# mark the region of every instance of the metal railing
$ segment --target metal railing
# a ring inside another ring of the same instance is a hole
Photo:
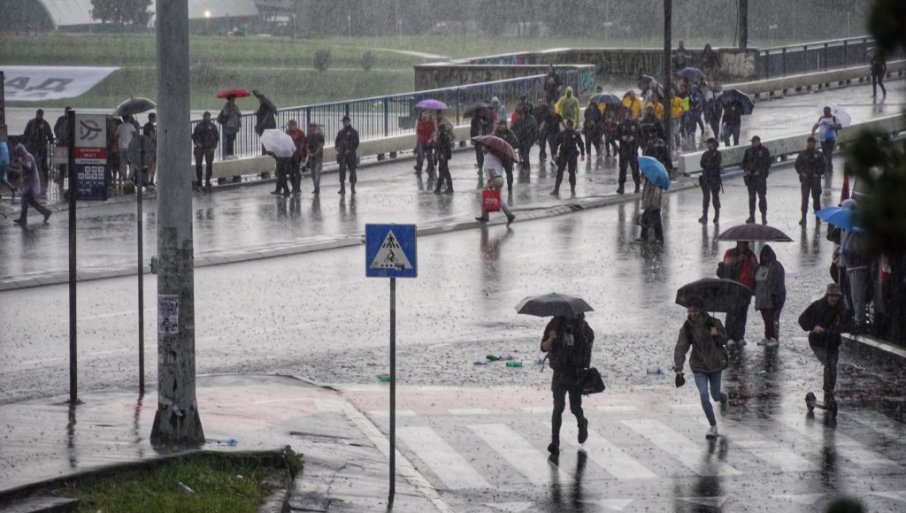
[[[544,74],[532,76],[390,95],[300,106],[279,109],[276,117],[277,127],[283,129],[292,118],[307,134],[310,123],[318,124],[328,146],[332,146],[335,134],[342,128],[341,118],[346,115],[350,116],[354,128],[359,132],[360,140],[367,140],[414,134],[419,109],[415,107],[420,100],[432,98],[443,101],[449,106],[448,115],[457,125],[463,118],[463,114],[468,107],[479,102],[489,102],[494,95],[512,112],[513,108],[522,97],[533,99],[543,95]],[[234,144],[234,156],[239,157],[250,157],[263,154],[258,135],[254,131],[256,120],[253,112],[242,114],[242,124]],[[580,70],[560,70],[563,87],[572,86],[574,90],[582,92],[587,86]],[[216,159],[222,159],[222,143],[217,148]],[[192,121],[192,129],[202,120],[196,119]]]
[[[856,37],[765,48],[758,50],[757,75],[761,79],[793,74],[825,71],[831,69],[869,64],[874,46],[874,40],[866,36]]]

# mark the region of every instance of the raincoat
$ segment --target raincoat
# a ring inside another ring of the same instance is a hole
[[[785,303],[786,294],[785,281],[785,272],[784,268],[777,259],[773,249],[769,246],[764,246],[761,252],[762,262],[755,273],[755,310],[780,310]]]
[[[573,94],[573,89],[567,86],[565,95],[558,100],[554,110],[561,115],[564,123],[568,120],[572,120],[574,128],[578,127],[578,121],[580,110],[580,105],[578,100]]]
[[[682,370],[686,359],[686,355],[691,347],[692,351],[689,361],[689,367],[693,372],[710,373],[722,371],[726,366],[726,351],[724,347],[727,340],[727,335],[723,325],[719,320],[703,312],[701,319],[697,323],[687,319],[679,333],[674,352],[674,370]],[[710,335],[710,327],[717,327],[719,335],[715,336]]]
[[[28,151],[25,146],[21,144],[17,144],[13,151],[12,157],[14,161],[19,161],[21,168],[21,195],[25,196],[29,194],[36,196],[40,195],[42,191],[42,185],[40,180],[40,176],[35,158]]]
[[[643,104],[639,98],[630,98],[629,96],[625,96],[622,103],[625,108],[629,111],[632,118],[635,119],[639,119],[641,116],[643,108]]]

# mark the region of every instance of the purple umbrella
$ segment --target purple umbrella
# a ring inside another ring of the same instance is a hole
[[[416,107],[421,109],[436,110],[445,110],[449,107],[443,102],[439,100],[433,99],[425,99],[420,101],[416,105]]]

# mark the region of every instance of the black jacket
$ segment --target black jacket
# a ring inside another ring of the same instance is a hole
[[[276,118],[277,108],[273,102],[263,95],[258,96],[260,102],[259,106],[255,113],[256,121],[255,131],[259,136],[267,129],[272,129],[276,128]]]
[[[196,125],[191,136],[194,146],[203,150],[210,151],[214,150],[218,145],[220,136],[217,128],[213,121],[206,122],[202,121]]]
[[[852,320],[852,314],[846,307],[842,297],[836,306],[831,306],[825,297],[811,303],[800,316],[798,320],[800,327],[804,330],[809,332],[817,326],[821,326],[825,331],[827,336],[833,337],[839,343],[840,333],[848,329]]]
[[[34,155],[38,154],[42,155],[46,153],[46,147],[48,143],[54,143],[54,135],[48,122],[43,119],[39,120],[36,118],[29,121],[26,126],[23,137],[26,148]]]
[[[559,133],[556,140],[559,154],[568,159],[575,159],[580,153],[584,156],[585,152],[584,145],[581,135],[574,129],[566,129]]]
[[[538,139],[538,125],[534,117],[527,113],[522,113],[515,123],[513,125],[513,130],[521,146],[531,146]]]
[[[357,131],[353,127],[349,126],[340,130],[336,136],[334,145],[338,156],[354,156],[359,144],[359,136]]]
[[[435,154],[438,159],[443,160],[449,160],[452,156],[452,141],[450,135],[450,130],[446,124],[440,123],[437,130],[436,137],[436,150]]]
[[[319,153],[315,154],[319,148],[323,148],[326,140],[320,130],[313,133],[310,132],[307,136],[306,141],[306,147],[309,157],[318,158],[322,158],[324,153]]]
[[[493,132],[493,123],[490,118],[477,116],[472,117],[470,128],[470,136],[474,137],[482,135],[487,135]]]
[[[723,123],[732,126],[741,125],[742,105],[737,101],[732,101],[724,107],[723,114]]]
[[[630,118],[627,118],[620,124],[618,133],[620,145],[620,153],[631,155],[637,153],[640,143],[641,130],[639,124],[634,120]]]
[[[766,147],[762,145],[757,148],[751,146],[746,149],[741,166],[746,173],[754,177],[761,179],[767,178],[772,163],[772,159],[770,153]]]
[[[825,170],[825,160],[823,154],[816,149],[807,149],[799,153],[795,162],[795,168],[800,178],[800,182],[802,182],[822,177]]]
[[[492,134],[507,142],[514,150],[519,148],[519,139],[513,131],[508,128],[503,130],[497,129]]]
[[[703,154],[700,161],[700,165],[703,170],[702,176],[705,183],[721,183],[721,172],[722,156],[720,151],[716,150],[706,150]]]

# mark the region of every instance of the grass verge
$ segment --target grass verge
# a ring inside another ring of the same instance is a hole
[[[270,491],[270,487],[262,482],[274,469],[263,463],[256,464],[249,461],[236,461],[225,455],[201,454],[168,462],[152,468],[128,471],[105,477],[91,477],[71,483],[56,491],[57,495],[80,499],[78,513],[144,513],[152,511],[178,513],[254,513]]]

